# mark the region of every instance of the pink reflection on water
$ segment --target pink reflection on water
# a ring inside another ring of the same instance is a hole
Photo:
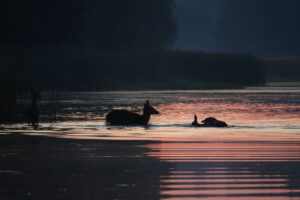
[[[161,200],[181,200],[185,199],[192,200],[197,200],[201,199],[208,200],[206,199],[213,200],[236,200],[234,199],[241,200],[275,200],[282,200],[287,199],[292,200],[296,200],[299,198],[287,198],[283,193],[281,196],[275,197],[272,196],[272,197],[263,196],[259,197],[239,197],[241,196],[235,197],[227,197],[223,196],[215,197],[200,197],[202,198],[196,197],[190,197],[186,198],[180,197],[171,197],[161,198]]]
[[[241,194],[251,195],[252,194],[261,194],[260,199],[262,198],[263,194],[273,194],[271,195],[278,194],[287,194],[292,191],[288,190],[290,189],[276,189],[272,190],[272,189],[267,190],[255,189],[220,189],[216,190],[212,189],[207,189],[205,190],[174,190],[164,191],[160,194],[165,195],[189,195],[187,196],[196,195],[209,195],[213,196],[224,195],[235,195],[237,196]],[[295,190],[292,192],[300,192],[300,190]]]
[[[175,179],[177,178],[171,179],[163,179],[162,178],[161,183],[193,183],[191,184],[200,183],[212,183],[216,184],[221,183],[234,182],[237,184],[249,183],[254,182],[273,182],[275,185],[278,181],[279,183],[283,182],[287,182],[287,179],[283,178],[273,178],[275,179],[267,178],[263,177],[255,179],[238,179],[223,177],[223,179],[211,179],[210,175],[209,177],[208,175],[207,179],[185,179]],[[196,177],[195,177],[193,178],[198,178]]]
[[[215,98],[210,101],[208,97],[206,102],[203,98],[183,98],[189,103],[178,103],[162,104],[157,108],[162,114],[159,116],[153,118],[153,121],[161,123],[171,123],[169,122],[178,123],[191,123],[193,120],[193,115],[197,114],[200,120],[210,116],[215,117],[219,119],[227,122],[231,125],[255,125],[253,126],[262,125],[283,125],[294,124],[300,121],[299,115],[300,113],[300,106],[298,105],[278,104],[264,103],[258,103],[248,102],[241,98],[238,102],[215,102]]]
[[[299,176],[298,172],[289,171],[288,167],[295,165],[299,165],[300,159],[300,142],[297,140],[274,141],[270,140],[257,140],[228,141],[221,137],[216,140],[185,142],[174,141],[146,145],[153,150],[148,155],[170,163],[174,163],[177,166],[168,174],[160,177],[162,199],[207,199],[211,200],[218,199],[251,199],[255,200],[278,199],[300,199],[300,190],[298,186],[300,181],[297,177]],[[290,183],[292,179],[295,183]],[[283,166],[282,163],[288,163]]]
[[[227,184],[220,183],[212,185],[196,185],[192,183],[191,184],[179,185],[181,184],[171,185],[163,185],[160,187],[164,189],[162,190],[182,189],[190,188],[201,189],[216,189],[220,188],[222,189],[226,188],[231,189],[254,189],[258,187],[262,189],[269,189],[270,187],[281,188],[279,187],[283,188],[286,187],[286,184],[275,184],[277,183],[269,184],[244,184],[240,185],[236,184],[232,184],[226,183]]]
[[[278,91],[263,91],[254,94],[246,90],[239,91],[176,91],[138,92],[117,92],[101,93],[100,97],[95,94],[91,94],[88,99],[93,97],[95,102],[87,111],[88,101],[82,101],[79,110],[74,111],[73,105],[69,106],[61,116],[67,118],[67,122],[62,122],[51,125],[43,123],[39,130],[31,130],[25,125],[15,125],[11,128],[1,130],[0,133],[19,132],[34,135],[45,135],[57,137],[83,139],[118,140],[150,140],[159,142],[140,146],[150,149],[146,155],[161,161],[171,163],[174,168],[160,176],[161,199],[206,199],[235,199],[242,200],[259,199],[270,200],[300,199],[300,182],[299,178],[300,158],[300,112],[299,95],[297,91],[291,95],[285,91],[278,95]],[[104,121],[106,113],[111,109],[126,109],[141,113],[144,100],[150,98],[153,105],[161,114],[152,116],[148,127],[107,127]],[[231,126],[227,128],[196,128],[191,126],[194,114],[198,115],[199,120],[211,116],[227,122]]]

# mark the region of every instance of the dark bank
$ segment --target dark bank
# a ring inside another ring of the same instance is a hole
[[[149,144],[149,142],[88,140],[82,140],[62,139],[39,136],[27,136],[16,134],[10,135],[0,135],[0,147],[1,151],[0,156],[0,198],[3,199],[69,199],[159,199],[160,195],[160,175],[167,175],[172,164],[167,163],[147,156],[148,149],[144,147],[137,147],[142,145]]]

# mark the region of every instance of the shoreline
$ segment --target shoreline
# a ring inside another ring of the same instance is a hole
[[[209,142],[199,141],[183,142],[123,141],[57,138],[46,136],[31,136],[19,134],[0,135],[0,199],[8,200],[31,199],[56,200],[60,199],[73,200],[115,199],[132,200],[146,199],[147,200],[193,198],[205,197],[209,199],[220,199],[244,197],[256,197],[262,199],[271,197],[285,199],[292,197],[298,198],[300,185],[299,161],[299,142],[267,141],[253,142],[249,141],[241,142]]]
[[[155,199],[159,199],[160,183],[160,176],[168,174],[168,171],[171,164],[147,156],[148,149],[140,146],[146,142],[126,141],[81,140],[71,139],[62,139],[43,136],[29,136],[18,134],[11,134],[9,135],[0,135],[0,199],[70,199]]]

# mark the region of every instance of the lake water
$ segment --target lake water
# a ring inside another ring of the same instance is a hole
[[[21,132],[30,135],[43,135],[60,138],[135,141],[150,141],[145,144],[141,142],[135,146],[148,149],[145,155],[150,158],[171,164],[167,173],[162,173],[159,177],[159,193],[158,199],[196,199],[200,198],[211,199],[300,199],[300,88],[256,88],[240,90],[178,91],[108,92],[60,93],[58,118],[63,120],[56,123],[42,123],[38,130],[33,130],[24,124],[18,124],[2,127],[1,134]],[[105,115],[112,109],[126,109],[136,112],[141,112],[144,103],[147,99],[161,114],[151,116],[150,124],[146,127],[124,127],[120,126],[110,127],[105,125]],[[194,114],[198,114],[198,120],[211,116],[227,122],[230,126],[226,128],[196,128],[191,126]],[[42,100],[41,105],[42,112],[47,102]]]

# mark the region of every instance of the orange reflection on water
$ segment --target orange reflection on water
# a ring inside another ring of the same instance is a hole
[[[286,194],[292,191],[288,190],[290,189],[271,189],[267,190],[259,189],[220,189],[217,190],[213,189],[207,189],[203,190],[174,190],[164,191],[160,194],[165,195],[187,195],[185,196],[199,195],[222,196],[230,195],[234,196],[238,196],[242,194],[245,194],[250,196],[252,194],[259,194],[262,196],[259,198],[262,198],[263,194],[273,194],[271,195],[278,194]],[[294,190],[293,192],[300,192],[300,190]]]
[[[259,181],[260,183],[267,182],[272,182],[276,184],[276,183],[287,182],[287,179],[283,178],[267,178],[263,177],[254,179],[246,179],[237,178],[239,177],[233,178],[223,177],[223,179],[214,179],[208,176],[207,175],[206,179],[196,179],[199,177],[194,177],[194,179],[175,179],[177,178],[171,179],[163,179],[162,178],[161,183],[189,183],[194,184],[196,183],[201,184],[205,183],[216,184],[221,183],[234,182],[237,184],[241,184],[245,183],[245,184],[253,182],[257,182]]]
[[[228,197],[224,196],[215,197],[217,196],[204,197],[206,196],[196,197],[190,197],[186,198],[180,197],[164,197],[160,199],[162,200],[183,200],[181,199],[196,200],[202,199],[207,200],[205,199],[214,200],[236,200],[234,199],[243,200],[260,200],[258,199],[267,200],[280,200],[287,199],[292,200],[296,200],[299,198],[285,198],[286,194],[281,194],[283,195],[278,195],[278,197],[274,197],[274,195],[273,195],[269,197],[265,195],[258,196],[254,197],[248,196],[232,196]]]
[[[178,103],[162,104],[157,108],[161,114],[160,116],[155,116],[153,119],[154,122],[163,123],[191,123],[193,120],[193,115],[196,114],[198,115],[199,122],[205,118],[210,116],[215,117],[221,120],[228,122],[229,125],[238,125],[236,126],[247,125],[253,126],[262,125],[277,125],[300,124],[300,120],[299,115],[300,106],[299,105],[260,103],[246,102],[242,99],[237,102],[216,102],[212,100],[211,102],[208,100],[204,102],[203,98],[198,98],[198,102],[196,98],[191,98],[190,101],[188,97],[184,99],[189,103]]]
[[[147,145],[154,151],[149,153],[149,156],[153,156],[158,158],[162,160],[175,161],[173,162],[184,161],[197,161],[201,160],[220,161],[235,161],[254,162],[259,160],[262,161],[300,161],[300,143],[295,142],[288,142],[284,143],[278,142],[267,142],[263,141],[251,142],[252,141],[246,142],[232,142],[221,141],[217,142],[206,142],[204,143],[200,142],[188,143],[173,142]]]
[[[300,142],[296,140],[276,141],[255,140],[247,141],[228,141],[220,138],[216,141],[210,140],[204,141],[184,142],[172,141],[146,145],[152,149],[148,155],[170,163],[174,163],[176,167],[169,173],[160,177],[162,199],[193,199],[202,198],[211,200],[214,199],[232,199],[239,198],[260,200],[261,199],[289,199],[293,197],[292,199],[300,199],[300,174],[297,167],[292,166],[299,166],[300,160]]]
[[[288,186],[285,184],[275,184],[277,183],[271,184],[238,184],[220,183],[212,185],[206,185],[204,184],[200,185],[196,185],[192,183],[191,184],[179,185],[181,184],[171,185],[163,185],[161,186],[162,190],[167,190],[178,189],[183,190],[181,189],[186,189],[193,188],[197,190],[198,189],[216,189],[220,188],[222,189],[226,188],[231,189],[255,189],[259,188],[264,189],[269,189],[270,187],[277,188],[285,188]]]
[[[141,140],[156,141],[156,143],[147,143],[139,146],[147,148],[146,154],[150,157],[171,165],[168,171],[162,172],[160,177],[161,199],[189,199],[189,200],[202,198],[211,200],[216,199],[222,200],[231,199],[256,199],[273,200],[300,199],[300,115],[299,92],[265,91],[256,92],[244,90],[238,91],[186,91],[126,92],[110,92],[110,94],[102,94],[98,97],[93,97],[95,102],[89,111],[82,110],[82,105],[78,111],[65,113],[64,117],[72,120],[55,124],[54,127],[45,124],[38,130],[32,130],[19,128],[7,132],[17,131],[29,134],[41,134],[59,137],[82,139],[120,140]],[[106,113],[112,108],[125,109],[141,113],[142,109],[141,99],[148,99],[160,113],[151,117],[149,126],[144,127],[140,126],[133,127],[129,126],[113,127],[106,126],[104,121]],[[197,128],[191,126],[194,113],[198,115],[199,122],[205,118],[211,116],[227,122],[230,126],[226,128]],[[82,118],[87,121],[77,121]],[[100,105],[105,101],[106,105]]]

